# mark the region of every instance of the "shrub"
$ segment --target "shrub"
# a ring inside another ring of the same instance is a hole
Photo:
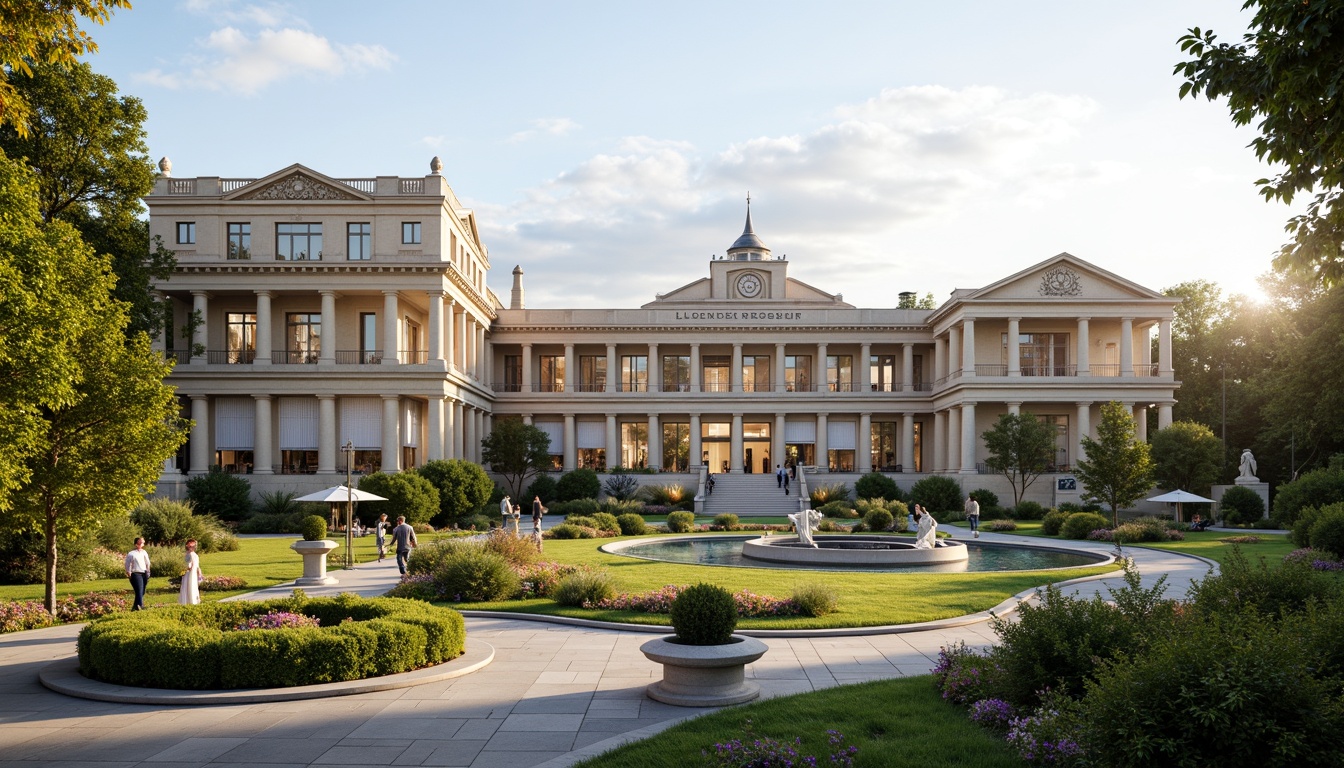
[[[801,583],[795,586],[792,596],[793,601],[802,615],[816,617],[827,615],[838,610],[840,598],[837,592],[832,588],[824,583],[815,581]]]
[[[638,481],[634,476],[624,475],[610,475],[603,485],[603,489],[607,496],[613,499],[623,501],[633,498],[639,487]]]
[[[870,472],[862,477],[855,483],[854,490],[857,498],[878,498],[888,500],[901,500],[903,497],[899,488],[894,480],[888,476],[879,472]]]
[[[403,515],[412,526],[426,523],[441,510],[438,491],[429,480],[413,472],[401,472],[393,474],[379,472],[364,476],[359,482],[359,489],[384,497],[388,501],[378,502],[378,513],[386,513],[392,520]]]
[[[850,518],[858,516],[849,500],[836,500],[827,503],[817,509],[823,516],[835,518]]]
[[[679,511],[668,513],[666,525],[669,531],[676,533],[686,533],[694,530],[695,522],[695,515],[691,512]]]
[[[967,704],[987,698],[993,695],[989,687],[991,672],[995,669],[988,658],[968,648],[964,641],[957,640],[952,645],[939,648],[938,660],[932,671],[933,682],[943,698],[954,703]]]
[[[625,513],[617,516],[617,521],[622,535],[643,535],[648,533],[648,527],[644,518],[640,515],[632,513]]]
[[[173,545],[180,544],[191,538],[202,539],[205,530],[199,519],[194,516],[192,504],[164,498],[154,498],[141,502],[131,513],[131,521],[142,530],[147,543],[165,545]]]
[[[979,504],[982,510],[999,506],[998,495],[987,489],[977,489],[970,492],[968,496],[975,499]]]
[[[1336,503],[1322,508],[1312,521],[1309,533],[1309,546],[1319,550],[1324,550],[1338,556],[1344,556],[1344,503]]]
[[[1048,510],[1042,505],[1033,501],[1021,501],[1013,510],[1012,516],[1016,519],[1021,520],[1039,520],[1043,518]]]
[[[585,516],[595,514],[601,510],[601,506],[595,499],[577,499],[570,501],[553,503],[547,507],[548,514],[553,514],[571,516]]]
[[[986,523],[984,527],[987,531],[996,532],[1009,532],[1017,530],[1017,524],[1013,520],[1007,519],[993,520]]]
[[[1305,507],[1327,505],[1344,501],[1344,466],[1340,466],[1339,461],[1332,459],[1330,467],[1319,469],[1304,473],[1296,480],[1278,485],[1273,502],[1273,516],[1279,528],[1292,528],[1297,519],[1298,513]]]
[[[539,558],[536,548],[531,538],[515,536],[510,529],[498,528],[490,531],[479,545],[488,551],[498,554],[511,564],[517,566],[526,565],[534,562]],[[470,544],[476,542],[467,542],[463,545]]]
[[[302,537],[306,541],[317,541],[325,539],[327,532],[327,522],[325,518],[316,515],[312,515],[304,519],[301,528]]]
[[[1221,565],[1218,574],[1206,578],[1190,588],[1187,599],[1191,607],[1205,616],[1246,612],[1253,612],[1275,617],[1286,611],[1300,611],[1310,603],[1324,603],[1340,593],[1339,583],[1332,577],[1313,570],[1310,563],[1294,560],[1286,561],[1273,569],[1262,559],[1253,567],[1239,547],[1234,545],[1233,551]]]
[[[222,520],[239,521],[249,516],[253,509],[250,483],[242,477],[225,472],[218,466],[211,466],[207,474],[194,476],[186,482],[187,499],[191,502],[198,513],[216,516]]]
[[[1058,535],[1064,522],[1069,516],[1070,512],[1062,510],[1053,510],[1044,515],[1041,527],[1041,533],[1044,535],[1054,536]]]
[[[739,519],[738,515],[731,513],[722,513],[715,516],[712,524],[715,528],[726,531],[736,530],[739,525]]]
[[[594,527],[600,530],[619,533],[622,529],[616,516],[606,512],[595,512],[590,516],[596,524]]]
[[[558,499],[565,501],[577,499],[596,499],[602,490],[601,481],[592,469],[580,468],[564,474],[557,483],[556,490]]]
[[[1090,502],[1083,504],[1072,502],[1063,502],[1058,505],[1057,510],[1064,512],[1102,512],[1102,506],[1098,503],[1094,502]]]
[[[126,552],[133,548],[135,539],[143,535],[139,526],[132,522],[128,516],[119,516],[100,521],[97,533],[97,539],[99,544],[108,549],[121,552]]]
[[[728,643],[736,626],[737,610],[732,594],[719,585],[701,583],[683,590],[671,603],[670,620],[679,641],[691,645],[719,645]]]
[[[535,497],[539,497],[543,504],[548,505],[552,502],[557,500],[557,485],[556,480],[546,473],[539,473],[525,491],[524,498],[529,500]]]
[[[910,502],[919,504],[924,508],[935,513],[964,509],[961,487],[954,479],[940,475],[933,475],[916,482],[910,492]]]
[[[818,509],[833,501],[847,501],[851,492],[847,484],[841,483],[820,485],[810,488],[809,495],[812,507]]]
[[[1151,542],[1161,542],[1173,540],[1172,533],[1180,533],[1172,528],[1166,521],[1152,517],[1142,517],[1123,524],[1112,531],[1112,540],[1120,544]]]
[[[302,503],[296,501],[297,493],[290,491],[260,492],[260,504],[255,507],[255,514],[262,515],[289,515],[299,511]]]
[[[438,510],[429,520],[437,525],[446,526],[475,513],[489,502],[495,484],[482,468],[474,462],[458,459],[428,461],[414,472],[426,480],[438,491]],[[498,508],[498,498],[494,507]]]
[[[302,521],[309,515],[301,511],[288,514],[272,514],[258,513],[239,524],[237,529],[239,533],[248,534],[275,533],[299,533]]]
[[[583,534],[584,529],[576,525],[567,523],[563,523],[553,527],[545,532],[547,537],[555,539],[575,539],[586,538]]]
[[[176,578],[180,580],[185,571],[185,551],[181,547],[158,545],[146,545],[145,550],[149,555],[151,562],[151,570],[154,577],[166,576],[170,579]]]
[[[885,531],[892,527],[894,520],[893,514],[884,508],[873,508],[868,511],[864,518],[864,523],[867,528],[875,532]]]
[[[1260,495],[1250,488],[1239,486],[1233,486],[1225,490],[1219,502],[1219,512],[1224,525],[1248,525],[1263,518],[1265,510],[1265,504]]]
[[[661,505],[679,509],[688,502],[693,504],[693,496],[680,484],[670,483],[672,484],[650,485],[640,488],[640,493],[650,504]]]
[[[585,570],[569,574],[560,579],[552,591],[552,597],[558,605],[581,607],[596,604],[603,600],[613,598],[616,593],[610,574],[604,570]]]
[[[1101,514],[1089,512],[1076,512],[1070,514],[1063,523],[1060,529],[1060,535],[1067,539],[1084,540],[1092,531],[1100,529],[1109,529],[1110,521]]]
[[[619,516],[619,515],[630,513],[644,515],[645,506],[643,502],[638,500],[621,500],[609,498],[600,503],[600,511],[608,512]]]
[[[505,600],[517,594],[521,588],[521,580],[504,556],[480,546],[452,547],[432,573],[434,586],[439,593],[456,602],[481,602]]]

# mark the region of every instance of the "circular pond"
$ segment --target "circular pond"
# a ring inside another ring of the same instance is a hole
[[[1109,563],[1113,558],[1099,553],[975,541],[958,541],[967,548],[968,558],[960,562],[904,565],[855,563],[846,565],[764,562],[742,556],[742,544],[759,536],[739,536],[684,537],[636,540],[605,545],[601,549],[612,554],[676,563],[736,567],[782,569],[870,571],[875,572],[992,572],[1083,567]]]

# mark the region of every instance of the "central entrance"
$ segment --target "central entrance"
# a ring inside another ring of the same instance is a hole
[[[766,422],[759,423],[743,423],[743,472],[748,473],[760,472],[768,474],[774,471],[770,453],[771,446],[770,423]]]

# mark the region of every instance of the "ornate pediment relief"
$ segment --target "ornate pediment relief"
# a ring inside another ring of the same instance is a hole
[[[268,183],[256,190],[241,195],[236,199],[251,200],[358,200],[363,198],[349,190],[342,189],[302,173],[295,173],[281,179]]]
[[[1060,266],[1049,270],[1042,275],[1038,289],[1038,293],[1042,296],[1058,296],[1069,297],[1081,295],[1083,291],[1080,275],[1074,270],[1065,266]]]

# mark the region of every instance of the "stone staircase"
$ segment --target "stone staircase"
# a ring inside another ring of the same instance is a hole
[[[713,493],[706,497],[702,514],[710,517],[722,513],[733,513],[745,518],[751,516],[780,516],[797,512],[799,508],[798,501],[798,481],[792,481],[790,495],[785,496],[773,474],[721,474],[714,474],[715,486]]]

